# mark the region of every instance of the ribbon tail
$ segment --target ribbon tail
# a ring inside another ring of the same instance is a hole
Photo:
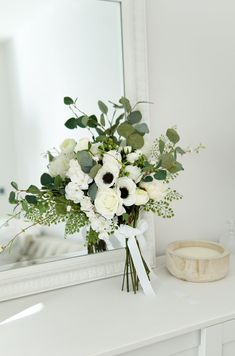
[[[131,254],[132,259],[141,285],[146,296],[155,296],[155,293],[148,278],[140,253],[139,249],[137,245],[136,240],[133,236],[128,239],[128,247]]]

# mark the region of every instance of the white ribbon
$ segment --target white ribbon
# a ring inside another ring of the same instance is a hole
[[[154,275],[150,267],[147,263],[145,255],[146,247],[146,242],[144,237],[144,233],[148,230],[148,223],[144,220],[140,220],[136,228],[131,227],[127,225],[120,225],[119,229],[115,233],[115,235],[124,247],[126,239],[128,239],[127,243],[129,248],[134,265],[141,285],[145,294],[149,296],[154,296],[155,293],[149,280],[142,260],[139,249],[137,245],[135,236],[140,244],[141,252],[150,271],[151,275]]]

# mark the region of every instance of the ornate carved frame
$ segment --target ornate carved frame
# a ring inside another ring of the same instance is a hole
[[[121,249],[92,255],[75,257],[9,270],[1,272],[0,285],[0,301],[7,300],[28,295],[73,285],[122,274],[124,263],[124,250]],[[122,24],[124,77],[125,79],[125,95],[134,102],[141,100],[148,100],[148,79],[147,56],[146,29],[146,18],[145,0],[100,0],[103,1],[112,1],[120,3],[121,18]],[[151,266],[155,266],[155,237],[153,220],[148,216],[149,230],[146,236],[148,247]],[[147,104],[143,109],[146,120],[149,124],[149,112]]]

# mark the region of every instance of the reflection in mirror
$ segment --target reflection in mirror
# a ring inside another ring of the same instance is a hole
[[[11,207],[8,202],[11,181],[17,181],[20,187],[27,187],[31,184],[40,185],[39,178],[46,169],[47,162],[44,157],[47,150],[59,146],[66,136],[77,139],[84,135],[84,130],[69,131],[64,125],[69,113],[63,102],[63,96],[79,97],[79,106],[91,113],[98,113],[97,100],[115,100],[124,94],[121,16],[120,2],[93,0],[43,0],[39,1],[25,0],[19,2],[12,0],[4,1],[0,0],[0,132],[0,161],[2,165],[0,176],[0,216],[10,211]],[[8,269],[35,263],[39,263],[55,259],[87,254],[82,234],[64,239],[64,225],[49,228],[35,227],[18,239],[10,253],[6,252],[0,255],[0,269]],[[0,242],[4,244],[28,224],[19,220],[14,221],[0,230]],[[108,249],[119,248],[119,244],[111,239]],[[6,220],[4,216],[0,224]]]

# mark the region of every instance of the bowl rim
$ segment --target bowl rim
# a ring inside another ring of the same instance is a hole
[[[166,250],[166,255],[169,254],[173,256],[181,257],[186,259],[195,260],[218,260],[230,255],[230,251],[225,248],[222,244],[213,241],[205,240],[177,240],[168,244]],[[211,248],[210,247],[210,245],[213,246],[220,248],[223,252],[218,256],[210,257],[196,257],[180,254],[180,255],[176,252],[180,247],[174,249],[175,246],[180,244],[184,244],[185,242],[186,246],[182,246],[182,248],[187,247],[202,247],[204,246],[197,246],[197,243],[208,245],[204,247]],[[191,243],[192,245],[189,244]]]

